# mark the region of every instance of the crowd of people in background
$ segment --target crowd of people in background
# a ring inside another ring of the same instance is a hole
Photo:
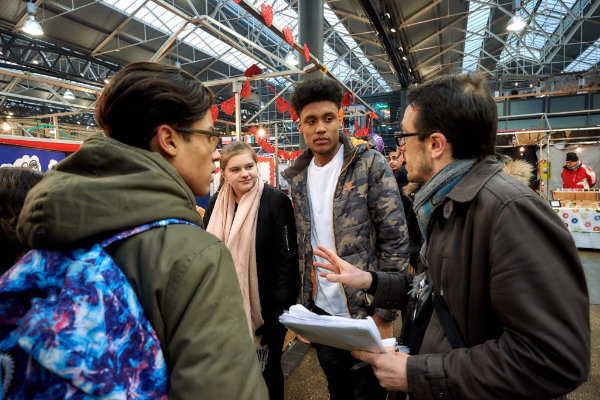
[[[392,320],[403,318],[398,343],[409,347],[409,353],[393,351],[383,354],[343,350],[314,342],[331,399],[400,399],[405,392],[415,399],[563,398],[586,380],[590,369],[589,299],[581,262],[569,231],[543,199],[543,181],[534,181],[528,189],[532,169],[496,154],[497,108],[482,76],[441,76],[411,89],[394,151],[386,159],[372,144],[340,133],[343,89],[328,79],[307,80],[295,86],[291,99],[307,148],[284,173],[292,198],[264,183],[258,173],[256,152],[246,143],[234,142],[217,151],[219,134],[215,132],[210,111],[215,95],[199,81],[180,69],[163,64],[142,62],[129,65],[117,72],[101,93],[95,113],[104,135],[93,135],[74,153],[45,175],[22,168],[0,168],[0,243],[1,252],[0,310],[0,344],[3,398],[62,398],[75,394],[101,397],[127,393],[133,397],[181,399],[284,399],[284,380],[280,362],[286,330],[277,317],[298,301],[316,314],[373,319],[383,339],[393,337]],[[57,293],[42,279],[16,289],[20,277],[37,269],[50,281],[60,281],[73,295],[75,312],[102,304],[110,310],[127,288],[137,299],[120,304],[121,319],[102,312],[100,324],[87,332],[56,300]],[[91,249],[106,255],[126,278],[113,288],[114,273],[88,276],[75,259]],[[92,370],[76,368],[100,339],[118,333],[127,339],[114,344],[108,362],[102,349]],[[47,340],[32,344],[26,328],[44,304],[56,318],[35,327]],[[221,182],[201,219],[194,198],[208,195],[216,160],[220,162]],[[579,184],[578,174],[585,169],[574,153],[568,153],[563,178]],[[151,352],[135,331],[141,325],[160,345]],[[61,340],[78,345],[63,352],[65,360],[47,357]],[[113,293],[97,300],[81,293]],[[68,286],[80,276],[86,276],[81,287]],[[353,369],[363,360],[372,367]],[[132,353],[141,361],[130,362]]]

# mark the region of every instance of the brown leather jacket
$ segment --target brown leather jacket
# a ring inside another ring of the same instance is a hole
[[[415,399],[552,399],[570,392],[587,379],[590,367],[590,345],[589,302],[586,282],[579,256],[571,236],[558,216],[530,189],[502,171],[503,164],[491,156],[474,165],[470,172],[455,186],[441,205],[434,210],[427,229],[428,235],[427,263],[438,293],[441,293],[469,348],[452,349],[434,311],[418,355],[409,357],[407,365],[408,384]],[[374,307],[399,308],[406,300],[412,277],[408,275],[379,273],[377,291],[370,305]]]

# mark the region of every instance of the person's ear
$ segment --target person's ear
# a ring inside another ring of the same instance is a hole
[[[445,153],[450,149],[450,143],[446,139],[444,135],[440,133],[433,133],[429,138],[429,143],[431,151],[431,157],[434,159],[439,159],[443,158]]]
[[[302,129],[302,121],[300,118],[297,123],[298,130],[300,134],[303,134]]]
[[[181,149],[181,141],[182,137],[168,125],[164,124],[157,127],[157,133],[153,139],[154,145],[158,150],[168,156],[175,157]]]

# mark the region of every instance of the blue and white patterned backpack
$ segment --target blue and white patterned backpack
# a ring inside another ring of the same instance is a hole
[[[126,277],[104,249],[114,242],[156,227],[172,224],[185,224],[197,226],[183,220],[169,219],[142,226],[122,233],[88,248],[65,252],[40,250],[32,250],[0,278],[0,341],[2,390],[0,399],[167,399],[169,386],[167,369],[158,339]]]

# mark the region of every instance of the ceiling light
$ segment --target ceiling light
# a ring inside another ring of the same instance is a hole
[[[104,81],[105,84],[108,84],[109,82],[108,78],[107,80],[106,78]]]
[[[582,148],[581,150],[581,146],[578,146],[576,150],[577,152],[581,152]]]
[[[181,63],[178,61],[175,62],[175,67],[177,68],[181,68]]]
[[[68,90],[64,92],[63,97],[66,99],[71,100],[75,99],[74,93],[69,90]]]
[[[26,33],[34,36],[38,36],[43,34],[43,30],[40,24],[35,20],[36,10],[36,5],[31,2],[27,4],[27,11],[30,17],[23,23],[22,30]]]
[[[77,124],[80,125],[81,124],[80,121],[77,121]]]
[[[10,115],[6,117],[9,119],[13,117]]]
[[[402,52],[403,51],[403,47],[401,46],[399,46],[398,49],[399,50]]]
[[[296,56],[294,51],[292,50],[290,50],[287,54],[285,58],[285,62],[288,64],[293,65],[298,65],[298,59]]]
[[[386,12],[385,15],[386,18],[389,19],[391,18],[390,14]]]
[[[404,56],[401,58],[406,61],[408,59]]]
[[[518,86],[518,82],[515,82],[515,86]]]
[[[392,28],[391,27],[391,32],[394,33],[396,33],[396,29]]]
[[[11,112],[7,113],[11,116],[14,114]]]
[[[526,26],[526,22],[524,18],[519,14],[516,13],[519,11],[515,11],[515,15],[510,19],[508,24],[506,28],[509,31],[519,31],[525,27]]]
[[[524,152],[525,150],[525,148],[524,147],[520,147],[519,151],[520,149],[520,152]]]
[[[258,132],[259,136],[264,136],[265,134],[265,129],[261,127],[262,128],[259,128]]]
[[[408,68],[409,72],[413,72],[412,71],[409,67],[409,70]]]
[[[51,134],[55,134],[55,130],[54,129],[50,129],[49,133]]]
[[[4,122],[2,125],[2,127],[5,132],[10,130],[11,128],[9,124],[5,121]]]
[[[33,59],[32,63],[37,65],[38,63],[38,61],[34,60]]]
[[[530,84],[529,87],[532,88],[533,88],[533,84]]]

